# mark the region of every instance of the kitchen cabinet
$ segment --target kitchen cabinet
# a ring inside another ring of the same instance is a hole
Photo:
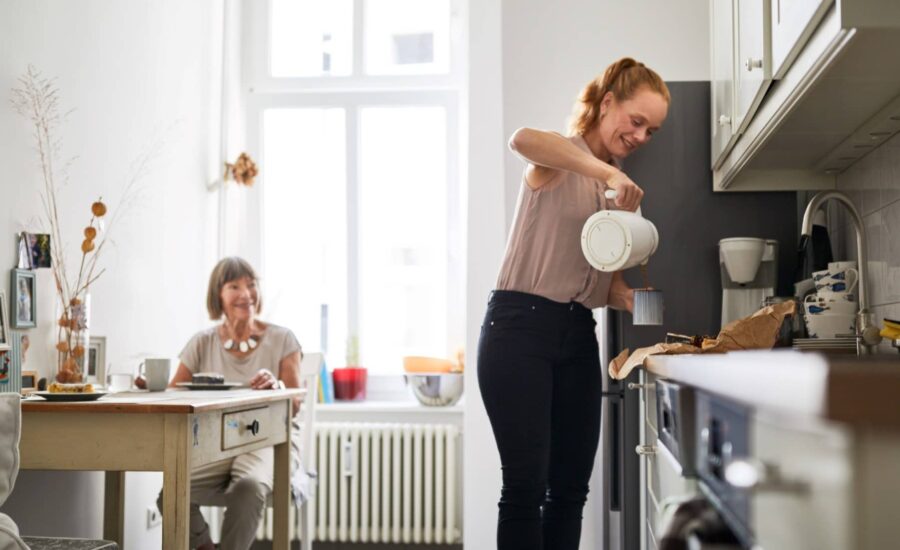
[[[724,155],[730,150],[735,134],[733,130],[734,110],[734,44],[733,21],[733,1],[727,0],[710,3],[711,37],[711,98],[712,116],[711,137],[713,169],[718,167]]]
[[[737,57],[734,74],[735,99],[735,120],[734,125],[738,134],[742,133],[750,119],[758,108],[772,80],[772,67],[769,0],[736,0],[734,11],[734,41]]]
[[[745,547],[799,550],[878,550],[897,547],[897,500],[900,484],[900,409],[893,405],[900,394],[900,372],[894,357],[858,358],[782,350],[735,352],[724,355],[653,356],[646,361],[647,377],[659,386],[669,380],[694,389],[696,462],[699,492],[707,497]],[[644,491],[652,503],[651,495],[668,493],[661,444],[654,461],[648,460]]]
[[[711,162],[714,191],[834,189],[836,176],[900,131],[900,1],[888,0],[710,0],[711,43]]]
[[[770,18],[771,34],[772,71],[774,80],[783,76],[822,18],[833,0],[771,0],[771,14]]]

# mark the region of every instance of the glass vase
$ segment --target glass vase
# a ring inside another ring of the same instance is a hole
[[[90,294],[85,293],[72,299],[64,305],[61,299],[58,306],[58,333],[56,346],[57,358],[56,381],[62,383],[85,383],[85,369],[88,353],[90,337]]]

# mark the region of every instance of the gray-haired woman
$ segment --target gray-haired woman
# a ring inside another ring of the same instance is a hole
[[[300,344],[289,329],[256,319],[262,304],[257,275],[250,264],[241,258],[230,257],[222,260],[215,266],[210,277],[207,298],[207,307],[211,320],[222,320],[222,324],[195,334],[180,354],[180,363],[170,384],[170,388],[181,382],[190,382],[195,373],[210,372],[222,374],[227,381],[240,382],[259,390],[299,387],[299,367],[302,354]],[[219,548],[224,550],[249,548],[254,539],[261,515],[273,486],[273,449],[268,447],[196,469],[191,474],[190,546],[204,550],[214,548],[207,525],[199,510],[199,505],[224,502],[226,509]],[[300,430],[295,423],[292,444],[292,489],[295,499],[299,498],[302,470],[299,466],[299,448],[295,440]],[[299,398],[294,400],[293,413],[297,413],[300,403]],[[158,505],[162,509],[162,493]]]

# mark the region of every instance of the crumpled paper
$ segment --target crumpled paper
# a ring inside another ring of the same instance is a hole
[[[671,344],[659,343],[653,346],[638,349],[631,353],[627,348],[610,362],[608,369],[610,376],[615,379],[625,379],[635,367],[643,365],[646,358],[653,355],[724,353],[730,351],[753,349],[771,349],[777,341],[785,318],[797,314],[796,301],[791,300],[762,308],[750,316],[731,322],[722,329],[717,338],[704,340],[701,347],[683,343],[675,343]]]

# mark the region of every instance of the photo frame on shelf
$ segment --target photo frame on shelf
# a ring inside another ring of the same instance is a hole
[[[28,240],[27,233],[23,232],[18,234],[17,253],[17,268],[22,269],[31,269],[32,266],[31,261],[31,253]]]
[[[11,328],[32,328],[36,326],[37,304],[36,288],[37,288],[35,271],[14,268],[10,273],[10,298],[9,319]]]
[[[85,356],[87,362],[84,372],[88,381],[93,383],[104,384],[106,376],[106,336],[91,336],[87,352]]]
[[[7,309],[7,305],[8,303],[4,292],[0,290],[0,351],[10,350],[10,340],[8,320]]]
[[[49,234],[24,233],[31,256],[31,269],[47,268],[51,268],[51,240]]]
[[[24,396],[37,391],[39,378],[38,372],[29,370],[30,371],[22,371],[21,376],[21,392]]]

